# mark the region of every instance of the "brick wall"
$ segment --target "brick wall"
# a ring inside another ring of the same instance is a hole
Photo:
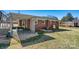
[[[52,27],[52,29],[54,24],[55,26],[55,22],[53,21],[45,20],[44,22],[40,20],[39,20],[37,25],[36,23],[36,29],[38,30],[46,28],[48,28]]]
[[[46,27],[45,21],[38,20],[38,24],[36,24],[36,29],[38,30],[42,29]]]

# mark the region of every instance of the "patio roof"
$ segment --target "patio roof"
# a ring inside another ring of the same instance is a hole
[[[10,13],[12,17],[14,20],[19,19],[28,19],[33,17],[30,15],[21,14],[15,13]]]
[[[12,13],[8,13],[12,15],[12,17],[14,20],[19,19],[26,19],[35,18],[41,20],[49,20],[58,21],[56,20],[55,20],[52,18],[47,17],[43,16],[36,16],[24,14]]]

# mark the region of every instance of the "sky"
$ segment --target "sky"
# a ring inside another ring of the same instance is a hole
[[[58,17],[59,20],[68,13],[71,13],[74,17],[78,17],[79,19],[79,10],[3,10],[7,13],[12,12],[23,14],[25,14],[37,16],[49,16],[49,15]]]

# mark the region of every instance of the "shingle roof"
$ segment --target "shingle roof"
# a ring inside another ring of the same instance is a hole
[[[55,19],[51,18],[43,16],[36,16],[24,14],[12,13],[8,13],[11,14],[12,14],[13,19],[19,19],[17,18],[22,19],[26,19],[33,18],[37,18],[41,20],[53,20]],[[55,20],[55,21],[56,21],[57,20]]]

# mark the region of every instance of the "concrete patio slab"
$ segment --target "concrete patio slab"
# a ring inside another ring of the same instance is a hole
[[[37,36],[39,34],[35,33],[29,32],[26,32],[22,33],[18,34],[18,35],[20,39],[21,40],[25,40],[31,37]]]

